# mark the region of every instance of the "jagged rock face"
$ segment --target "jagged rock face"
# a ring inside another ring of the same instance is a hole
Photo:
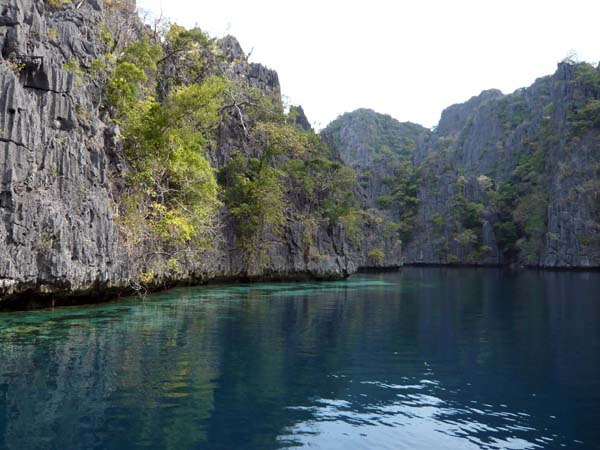
[[[312,127],[301,105],[296,106],[292,106],[291,109],[294,119],[296,125],[300,128],[306,131],[311,131]]]
[[[496,91],[486,91],[466,103],[448,108],[443,114],[439,125],[429,141],[420,147],[415,157],[417,163],[422,165],[427,178],[420,192],[421,205],[419,222],[414,240],[406,245],[406,261],[412,262],[445,263],[451,254],[453,261],[489,264],[509,262],[498,248],[495,230],[499,222],[493,200],[478,180],[486,180],[498,186],[510,181],[515,170],[534,149],[543,147],[544,158],[540,190],[547,198],[547,207],[542,211],[543,231],[537,247],[527,252],[521,251],[517,260],[520,264],[541,267],[600,267],[600,248],[594,243],[588,244],[588,239],[598,235],[598,207],[594,199],[598,195],[590,186],[598,177],[600,138],[600,130],[592,128],[576,138],[572,136],[572,111],[582,103],[597,94],[585,91],[576,79],[577,65],[562,63],[555,74],[538,80],[530,87],[505,96]],[[450,222],[442,230],[434,231],[433,216],[437,213],[451,218],[458,177],[464,175],[466,183],[464,197],[485,206],[482,235],[485,243],[491,249],[475,260],[467,256],[470,249],[462,248],[452,237],[457,231]],[[443,242],[450,243],[450,248],[440,252]],[[534,214],[530,209],[524,214]]]
[[[126,39],[139,34],[143,27],[137,17],[131,16],[132,2],[122,3],[116,12],[108,11],[100,0],[69,4],[56,10],[40,0],[0,0],[0,153],[3,162],[0,173],[0,300],[40,296],[104,296],[128,289],[135,265],[129,262],[118,226],[119,211],[118,200],[123,180],[118,129],[100,109],[101,87],[64,66],[73,61],[85,68],[106,51],[102,42],[102,25],[120,21]],[[224,213],[214,248],[199,260],[191,261],[177,273],[156,273],[156,281],[166,286],[176,282],[203,282],[214,278],[308,276],[327,277],[346,276],[368,261],[363,251],[355,249],[341,228],[329,227],[307,232],[301,222],[289,221],[282,236],[274,237],[267,263],[258,267],[245,267],[236,245],[233,230]],[[280,88],[277,73],[258,64],[250,63],[235,38],[227,37],[221,41],[231,79],[241,79],[280,101]],[[211,151],[211,161],[217,169],[235,152],[247,146],[238,122],[225,122],[220,126],[218,144]],[[399,248],[393,247],[387,261],[391,265],[399,265]]]
[[[222,259],[229,262],[229,272],[235,274],[244,274],[250,276],[275,276],[285,274],[294,277],[306,275],[327,278],[351,274],[362,268],[396,268],[401,266],[401,245],[397,238],[382,236],[379,227],[373,224],[367,224],[362,231],[364,238],[362,243],[353,242],[341,226],[329,226],[323,225],[314,229],[308,227],[301,216],[296,214],[293,206],[288,198],[288,203],[292,208],[292,215],[285,224],[281,236],[269,235],[264,239],[271,243],[266,265],[261,267],[247,266],[243,264],[243,255],[237,244],[234,229],[225,211],[220,219],[225,239],[220,240],[221,246],[218,252]],[[259,89],[275,100],[273,104],[281,106],[281,91],[277,73],[261,65],[249,63],[245,54],[237,39],[231,36],[227,36],[218,42],[228,64],[224,69],[231,80],[247,84],[251,87]],[[255,147],[253,142],[247,136],[234,110],[231,116],[226,118],[219,126],[218,143],[211,155],[214,167],[221,168],[237,151],[252,157],[259,155],[264,150]],[[313,130],[302,106],[293,106],[290,116],[294,118],[296,126],[306,131]],[[374,247],[384,250],[384,257],[380,260],[374,260],[367,255]]]
[[[443,112],[439,125],[431,134],[423,133],[409,155],[420,175],[418,199],[419,203],[413,235],[402,244],[406,263],[492,265],[510,263],[539,267],[578,268],[600,267],[600,209],[598,181],[600,177],[600,130],[593,112],[585,119],[594,124],[575,134],[574,113],[600,99],[598,87],[589,87],[585,77],[577,75],[582,65],[561,63],[554,75],[537,80],[531,87],[506,95],[496,90],[486,91],[463,104],[453,105]],[[373,133],[373,127],[365,128],[365,120],[345,121],[344,128],[334,122],[337,135],[328,138],[349,164],[366,168],[377,173],[385,170],[390,158],[374,161],[370,147],[381,138]],[[500,187],[514,182],[517,191],[514,208],[510,213],[526,230],[517,242],[518,254],[507,254],[500,244],[499,228],[506,219],[501,217],[498,196]],[[478,244],[470,243],[461,216],[460,202],[481,207],[478,223],[471,229],[478,237]],[[378,195],[387,194],[385,187],[370,188]],[[535,155],[541,155],[537,173],[533,169]],[[521,201],[533,194],[537,195],[529,204]],[[532,216],[538,216],[536,225],[527,224]],[[536,235],[535,242],[529,243],[527,233]],[[599,79],[597,75],[588,74],[588,78]],[[324,131],[331,134],[330,127]]]
[[[423,135],[427,135],[428,130],[419,125],[408,122],[402,123],[387,115],[380,114],[368,109],[360,109],[350,113],[343,114],[325,128],[321,134],[330,147],[339,153],[339,157],[346,163],[354,168],[360,169],[371,168],[384,165],[377,163],[379,157],[387,157],[411,158],[416,149],[419,138]]]
[[[387,115],[383,115],[368,109],[360,109],[350,113],[343,114],[325,128],[321,133],[323,139],[333,151],[335,155],[358,172],[360,181],[357,192],[365,208],[378,208],[378,197],[391,194],[390,186],[386,182],[395,176],[394,167],[399,162],[411,160],[418,146],[419,142],[429,135],[429,130],[419,125],[408,122],[402,123]]]
[[[242,79],[251,86],[271,95],[280,103],[281,101],[281,95],[280,84],[277,72],[260,64],[254,63],[250,63],[238,40],[234,36],[228,35],[220,40],[219,44],[226,60],[230,64],[226,67],[230,79]]]
[[[598,190],[598,182],[600,178],[600,128],[597,126],[574,139],[568,140],[569,131],[566,124],[575,104],[581,104],[582,99],[590,99],[590,93],[584,90],[574,82],[574,66],[562,63],[553,78],[551,97],[551,101],[554,106],[552,116],[552,124],[561,138],[548,151],[546,170],[549,175],[549,184],[548,188],[549,204],[547,215],[547,232],[537,264],[547,267],[600,267],[600,196]],[[596,100],[600,100],[598,93],[595,93]]]
[[[88,62],[99,55],[94,33],[101,18],[99,4],[85,2],[78,11],[73,8],[53,13],[44,2],[3,1],[0,5],[3,19],[0,29],[2,56],[0,63],[0,149],[3,163],[0,172],[0,240],[2,247],[0,254],[0,295],[29,290],[42,292],[90,290],[99,286],[119,286],[123,284],[124,261],[118,250],[118,234],[114,219],[115,211],[111,197],[110,172],[111,162],[105,141],[112,133],[99,118],[93,94],[86,92],[73,73],[63,69],[63,65],[72,58]]]
[[[237,39],[229,35],[217,41],[227,64],[222,68],[228,78],[234,82],[258,89],[268,96],[273,99],[274,105],[282,105],[281,89],[277,72],[255,63],[249,63],[246,55]],[[218,144],[211,153],[212,163],[215,167],[219,168],[229,161],[232,155],[238,152],[251,155],[255,153],[257,149],[252,148],[247,138],[247,131],[243,127],[235,109],[232,114],[225,118],[219,126],[218,135]],[[171,70],[178,70],[174,66]]]

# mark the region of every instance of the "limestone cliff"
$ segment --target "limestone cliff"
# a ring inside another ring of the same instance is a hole
[[[557,72],[507,96],[493,89],[444,111],[437,129],[430,130],[364,109],[342,116],[320,134],[332,153],[312,133],[309,120],[299,105],[284,115],[277,72],[248,60],[238,41],[230,35],[218,41],[207,39],[215,64],[191,67],[183,51],[156,37],[157,30],[141,23],[130,0],[84,0],[78,1],[0,0],[0,155],[0,305],[15,307],[70,298],[75,302],[185,283],[230,280],[345,277],[361,268],[394,268],[402,265],[401,246],[407,263],[496,265],[505,264],[560,268],[600,268],[600,71],[588,64],[560,63]],[[276,177],[288,170],[282,189],[281,227],[263,227],[259,240],[266,244],[260,258],[248,258],[239,232],[240,224],[223,198],[215,216],[210,245],[199,250],[177,245],[178,260],[149,240],[132,240],[132,229],[124,233],[125,193],[133,168],[124,153],[123,130],[106,103],[107,70],[100,63],[122,57],[126,45],[146,38],[163,43],[166,56],[158,66],[152,97],[163,103],[177,87],[193,85],[210,74],[221,76],[239,91],[229,90],[215,134],[208,144],[206,157],[215,173],[220,173],[239,157],[259,161],[272,144],[255,136],[259,120],[251,118],[243,108],[256,108],[256,114],[278,114],[318,152],[310,161],[293,151],[274,155]],[[328,213],[316,209],[315,173],[332,186],[341,179],[351,182],[340,195],[327,199]],[[270,101],[269,112],[254,104],[258,97]],[[353,211],[341,217],[341,201]],[[237,98],[239,92],[251,93],[257,97]]]
[[[394,175],[393,179],[382,179],[380,174],[390,170],[388,163],[398,156],[375,159],[374,145],[383,134],[372,126],[365,132],[364,123],[385,117],[371,112],[367,120],[353,121],[344,115],[322,132],[348,164],[363,166],[362,174],[377,185],[374,189],[377,202],[390,212],[403,231],[404,256],[407,263],[496,265],[505,264],[553,268],[591,268],[600,266],[600,107],[600,70],[588,64],[565,62],[559,65],[555,74],[539,79],[530,87],[505,95],[496,90],[486,91],[462,104],[451,106],[444,111],[438,126],[431,132],[422,130],[416,137],[415,130],[389,127],[396,140],[406,139],[413,143],[408,147],[398,142],[392,149],[391,155],[403,154],[410,163]]]
[[[63,67],[68,61],[75,60],[88,63],[100,54],[99,26],[102,21],[102,6],[96,2],[84,2],[79,9],[74,6],[56,11],[41,1],[3,0],[0,5],[0,45],[2,57],[0,64],[0,146],[3,164],[0,173],[0,239],[2,243],[0,257],[0,289],[3,295],[31,290],[36,292],[83,291],[126,284],[121,276],[126,270],[126,264],[119,252],[119,243],[112,198],[111,171],[114,132],[101,117],[96,99],[99,91],[77,82],[75,74]]]
[[[128,168],[123,156],[119,128],[102,106],[102,77],[91,77],[95,61],[124,42],[133,41],[152,31],[137,19],[132,2],[85,0],[73,2],[30,0],[0,0],[0,154],[3,162],[0,172],[0,298],[18,306],[21,300],[105,297],[121,292],[131,292],[132,282],[143,268],[130,252],[119,229],[120,195]],[[265,236],[271,241],[266,260],[250,266],[242,258],[227,210],[222,207],[218,220],[217,234],[210,249],[192,259],[186,260],[175,271],[153,260],[152,269],[156,272],[150,287],[164,287],[180,282],[203,282],[213,279],[236,279],[302,277],[342,277],[354,272],[361,266],[398,266],[401,261],[396,237],[381,238],[377,224],[364,224],[364,246],[352,240],[343,225],[311,224],[309,228],[300,219],[293,204],[288,203],[288,215],[280,233]],[[228,79],[242,82],[271,96],[280,104],[278,75],[260,64],[249,63],[236,38],[228,37],[220,41],[223,58],[220,69]],[[245,135],[234,113],[224,116],[210,154],[211,165],[217,170],[229,161],[233,152],[261,152]],[[177,64],[164,64],[162,79],[179,74]],[[374,260],[368,254],[370,247],[385,248],[385,257]],[[162,82],[157,95],[167,95],[172,86]],[[298,126],[306,126],[308,122],[302,112]]]

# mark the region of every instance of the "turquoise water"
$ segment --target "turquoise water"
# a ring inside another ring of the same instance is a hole
[[[219,286],[172,290],[140,301],[136,299],[98,306],[0,314],[0,449],[273,449],[306,447],[328,449],[467,449],[600,448],[600,273],[506,272],[499,270],[408,268],[399,274],[360,275],[343,282]]]

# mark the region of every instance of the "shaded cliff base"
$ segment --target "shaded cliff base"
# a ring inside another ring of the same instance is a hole
[[[19,311],[27,311],[47,308],[71,306],[82,306],[117,301],[126,297],[137,296],[142,299],[148,294],[160,292],[179,287],[190,287],[225,284],[244,284],[268,282],[300,282],[315,281],[315,282],[344,280],[352,274],[346,272],[326,274],[322,273],[298,272],[294,273],[267,273],[259,275],[251,275],[241,274],[229,276],[219,276],[208,279],[204,278],[181,280],[177,281],[167,280],[157,284],[144,287],[112,287],[99,283],[88,289],[74,292],[70,292],[67,286],[52,286],[51,291],[48,287],[34,286],[22,291],[6,296],[0,303],[0,312]],[[360,268],[357,272],[370,271],[398,271],[399,267],[382,269],[372,268]]]
[[[369,266],[361,267],[357,270],[356,274],[365,273],[382,273],[397,272],[401,271],[402,267],[402,266],[397,265],[393,265],[391,266],[379,267],[373,266]]]
[[[149,294],[167,291],[175,288],[208,286],[212,285],[265,283],[316,282],[337,281],[344,280],[353,275],[369,273],[389,273],[398,272],[407,267],[432,268],[452,270],[461,269],[486,270],[496,270],[500,269],[507,272],[531,271],[546,272],[600,272],[600,267],[554,267],[542,268],[535,266],[526,266],[491,264],[450,263],[446,264],[434,263],[411,263],[401,266],[376,267],[372,266],[359,267],[355,273],[343,273],[321,274],[307,272],[287,273],[269,273],[251,276],[243,274],[232,276],[220,276],[209,279],[194,279],[175,281],[164,281],[159,284],[141,289],[136,289],[132,287],[123,287],[117,288],[99,284],[87,290],[66,294],[67,290],[59,286],[54,286],[55,292],[49,293],[41,293],[42,289],[38,286],[6,297],[0,304],[0,312],[30,311],[47,308],[90,305],[120,301],[125,298],[135,296],[142,299]]]
[[[600,267],[595,266],[593,267],[567,267],[563,266],[559,267],[542,267],[534,265],[521,266],[516,264],[495,264],[491,263],[487,264],[467,263],[460,262],[446,263],[427,263],[411,262],[403,265],[403,267],[441,268],[450,269],[463,269],[467,268],[472,269],[501,269],[512,272],[525,271],[556,272],[600,272]]]

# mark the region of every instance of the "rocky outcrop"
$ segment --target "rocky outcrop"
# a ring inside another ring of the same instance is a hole
[[[521,265],[554,268],[587,268],[600,266],[600,247],[597,237],[600,230],[600,210],[597,203],[600,160],[597,151],[600,146],[600,129],[594,124],[593,111],[582,109],[598,101],[600,72],[587,64],[560,63],[554,75],[539,79],[530,87],[505,96],[498,91],[486,91],[462,105],[456,105],[443,112],[438,128],[415,155],[415,161],[423,170],[425,177],[420,194],[421,208],[414,238],[406,247],[406,260],[410,262],[441,263],[451,262],[487,264],[517,263]],[[465,227],[450,221],[436,230],[433,216],[455,217],[458,196],[473,204],[482,205],[479,235],[481,252],[473,244],[465,245],[455,239]],[[509,216],[501,200],[506,193],[512,194]],[[514,226],[517,234],[507,243],[506,226]],[[586,118],[578,117],[578,111],[584,111]],[[589,119],[590,124],[579,124]]]
[[[292,106],[291,109],[290,114],[294,119],[296,125],[300,128],[306,131],[311,131],[312,127],[301,105],[296,106]]]
[[[379,114],[369,109],[360,109],[353,112],[344,114],[331,123],[321,132],[321,136],[337,157],[359,172],[360,182],[358,188],[358,192],[363,201],[363,205],[368,208],[378,208],[378,198],[383,195],[391,194],[392,189],[388,181],[395,176],[397,165],[403,161],[411,160],[418,147],[420,141],[429,135],[429,130],[417,124],[407,122],[403,123],[399,122],[388,115]]]
[[[408,122],[400,122],[387,115],[377,113],[369,109],[359,109],[353,112],[343,114],[325,128],[321,134],[330,147],[348,164],[355,168],[372,168],[384,164],[378,164],[393,156],[403,159],[411,158],[416,150],[420,137],[428,135],[428,130],[420,125]]]
[[[119,129],[100,106],[102,84],[86,75],[91,64],[116,43],[106,42],[106,29],[111,28],[115,40],[137,39],[144,28],[133,13],[133,2],[111,2],[109,7],[100,0],[87,0],[70,4],[57,3],[57,7],[40,0],[0,0],[0,153],[3,162],[0,173],[0,305],[22,307],[28,299],[43,302],[71,297],[77,301],[129,292],[136,265],[130,260],[119,230],[119,195],[123,182],[124,165],[119,138]],[[249,267],[243,263],[227,214],[223,211],[213,247],[200,258],[188,261],[176,271],[165,270],[156,274],[151,286],[157,288],[180,283],[197,283],[212,280],[316,277],[321,278],[345,277],[362,266],[375,264],[367,256],[368,250],[354,244],[342,225],[306,229],[306,225],[292,217],[286,222],[281,234],[272,236],[267,260],[259,266]],[[280,102],[278,73],[259,64],[250,63],[236,39],[229,36],[219,41],[226,63],[224,71],[231,80],[242,80]],[[226,163],[234,151],[245,150],[239,122],[233,120],[220,125],[217,144],[211,151],[211,162],[216,169]],[[400,249],[395,240],[374,237],[372,244],[388,248],[386,259],[376,264],[400,265]],[[177,67],[165,65],[164,70],[175,74]],[[163,84],[161,93],[165,96],[171,86]]]
[[[0,292],[2,296],[27,291],[45,293],[68,292],[86,292],[109,286],[121,286],[127,283],[121,278],[126,266],[120,254],[110,178],[111,156],[108,143],[113,133],[100,118],[95,92],[86,91],[74,72],[64,69],[64,65],[72,59],[89,62],[101,53],[95,34],[102,17],[99,5],[93,2],[84,2],[79,9],[71,8],[58,12],[49,11],[47,3],[11,0],[0,5],[5,19],[0,27],[0,42],[2,57],[0,64],[0,148],[3,163],[0,171],[0,243]]]
[[[407,206],[409,179],[404,173],[397,174],[396,179],[401,181],[392,192],[380,176],[376,177],[373,197],[401,206],[390,210],[398,223],[410,232],[403,237],[404,262],[422,264],[464,264],[487,265],[513,264],[550,268],[600,268],[600,155],[600,70],[589,65],[565,62],[559,65],[555,74],[538,80],[530,87],[505,95],[496,90],[485,91],[465,103],[449,107],[442,114],[439,124],[431,133],[422,131],[416,139],[412,130],[402,130],[398,122],[393,133],[417,143],[407,150],[401,145],[392,146],[392,154],[405,154],[418,176],[414,178],[417,208],[412,212]],[[339,119],[322,132],[349,165],[361,167],[370,174],[385,172],[396,156],[376,159],[375,144],[381,140],[381,132],[364,124],[386,117],[372,113],[366,120],[360,111],[354,114],[358,120]]]

